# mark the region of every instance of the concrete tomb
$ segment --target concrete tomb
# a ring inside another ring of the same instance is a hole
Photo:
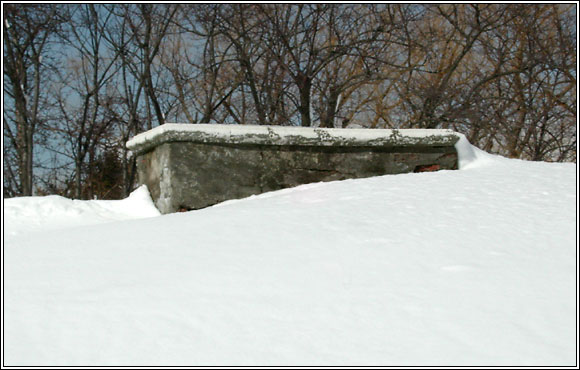
[[[458,169],[457,152],[454,146],[460,137],[450,130],[405,129],[401,130],[373,129],[338,129],[273,126],[222,125],[214,124],[165,124],[136,136],[127,143],[127,147],[137,156],[138,182],[147,186],[158,209],[163,213],[204,208],[223,201],[314,182],[339,180],[402,173]]]

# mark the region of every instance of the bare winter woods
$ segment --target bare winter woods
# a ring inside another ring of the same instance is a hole
[[[123,198],[135,187],[135,162],[124,143],[135,134],[167,122],[314,126],[345,128],[449,128],[465,134],[471,143],[488,151],[514,158],[548,161],[576,161],[576,4],[389,4],[146,4],[3,4],[3,192],[6,197],[39,194],[58,194],[74,198]]]

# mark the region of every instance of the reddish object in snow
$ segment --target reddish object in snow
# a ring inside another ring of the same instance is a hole
[[[421,165],[416,167],[414,171],[415,173],[422,172],[432,172],[440,170],[440,165],[436,164],[431,164],[433,165]]]

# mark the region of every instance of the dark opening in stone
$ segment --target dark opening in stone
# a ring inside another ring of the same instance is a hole
[[[437,171],[441,169],[441,166],[438,164],[431,164],[427,165],[422,165],[416,166],[414,171],[412,171],[416,173],[423,172],[432,172]]]

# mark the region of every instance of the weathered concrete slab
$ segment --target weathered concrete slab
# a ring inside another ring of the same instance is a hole
[[[263,126],[167,124],[136,136],[126,144],[136,154],[139,183],[147,185],[156,205],[162,213],[202,208],[224,201],[313,182],[359,178],[390,174],[457,168],[457,154],[454,145],[460,138],[451,130],[388,130],[354,129],[322,129],[297,127]]]

